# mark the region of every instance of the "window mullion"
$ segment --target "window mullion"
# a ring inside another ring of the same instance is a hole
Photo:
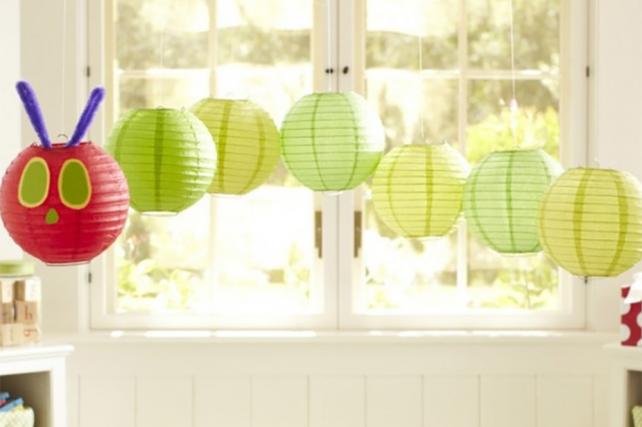
[[[209,15],[208,50],[209,80],[209,95],[215,98],[217,90],[216,74],[217,56],[217,26],[216,14],[217,0],[208,0]]]
[[[466,0],[459,0],[458,52],[459,75],[458,82],[458,141],[462,154],[466,156],[466,136],[468,105],[468,83],[467,79],[468,65],[467,15],[466,8]],[[457,271],[456,275],[457,279],[458,301],[461,305],[465,305],[468,291],[468,249],[467,228],[464,220],[460,219],[457,231]]]

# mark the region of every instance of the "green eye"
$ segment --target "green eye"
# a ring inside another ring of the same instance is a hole
[[[50,172],[46,161],[40,157],[34,157],[28,161],[23,171],[19,181],[18,198],[21,205],[28,208],[34,208],[39,206],[44,203],[49,193],[50,179]]]
[[[87,206],[91,198],[91,194],[92,190],[88,172],[84,164],[80,161],[76,159],[71,159],[64,162],[60,174],[58,182],[58,188],[61,200],[64,205],[72,209],[82,209]]]

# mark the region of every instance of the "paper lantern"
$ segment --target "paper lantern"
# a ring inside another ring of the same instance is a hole
[[[216,143],[217,155],[217,163],[216,174],[207,192],[238,195],[246,193],[256,188],[267,180],[276,167],[279,156],[279,135],[275,125],[268,113],[252,102],[247,100],[239,100],[206,98],[195,104],[190,110],[205,124]]]
[[[464,212],[470,232],[483,243],[499,253],[510,254],[522,254],[538,252],[541,250],[537,229],[538,204],[554,178],[561,173],[561,166],[541,149],[525,149],[494,152],[485,157],[472,171],[465,185],[464,198]]]
[[[617,276],[634,266],[642,256],[642,191],[639,181],[631,174],[614,170],[591,168],[575,168],[567,171],[556,180],[542,199],[539,212],[539,237],[546,254],[560,266],[574,275],[604,277]]]
[[[137,109],[125,113],[115,125],[108,140],[106,147],[123,169],[129,185],[132,207],[141,213],[160,214],[175,214],[194,204],[203,196],[210,185],[214,176],[216,164],[216,150],[212,138],[204,124],[189,111],[159,108],[157,109]]]
[[[80,142],[103,95],[102,89],[95,89],[71,139],[66,143],[50,143],[34,94],[25,82],[20,82],[18,88],[34,126],[41,139],[42,145],[33,144],[21,152],[8,168],[0,187],[0,212],[3,222],[11,237],[24,251],[49,264],[73,264],[87,262],[108,248],[121,232],[126,222],[129,200],[126,179],[118,165],[108,154],[91,142]]]
[[[302,98],[290,109],[283,122],[281,130],[281,154],[288,169],[304,186],[316,191],[339,191],[352,189],[368,178],[373,172],[381,159],[384,148],[384,132],[380,119],[363,98],[354,93],[315,93]]]
[[[463,190],[469,168],[461,154],[447,144],[411,144],[397,147],[387,154],[380,163],[373,177],[372,186],[372,197],[375,210],[378,216],[388,227],[401,236],[412,238],[447,235],[451,230],[461,213]]]

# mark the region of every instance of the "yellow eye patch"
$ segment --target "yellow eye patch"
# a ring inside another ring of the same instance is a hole
[[[58,188],[61,201],[65,206],[76,210],[85,208],[91,199],[92,189],[91,184],[86,166],[80,160],[74,159],[70,159],[65,161],[62,167],[58,181]]]
[[[50,172],[46,161],[40,157],[34,157],[28,161],[21,175],[18,188],[18,200],[21,205],[28,208],[34,208],[42,205],[48,196],[50,184]]]

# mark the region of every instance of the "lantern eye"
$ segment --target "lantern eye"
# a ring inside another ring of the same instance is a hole
[[[43,204],[47,197],[49,192],[50,182],[50,173],[49,168],[45,160],[41,157],[34,157],[28,161],[22,173],[19,181],[18,194],[19,203],[23,206],[29,208],[35,208]]]
[[[65,161],[61,169],[58,184],[58,188],[61,202],[69,208],[78,210],[86,207],[91,198],[92,189],[91,184],[86,166],[80,160],[74,159],[70,159]]]

